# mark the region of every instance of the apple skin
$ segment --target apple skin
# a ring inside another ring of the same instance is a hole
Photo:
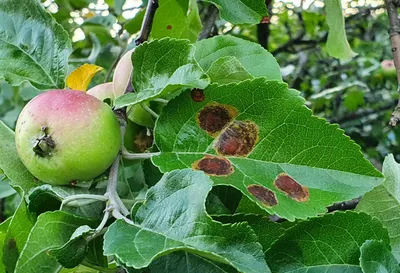
[[[53,185],[67,185],[78,181],[91,180],[105,171],[112,163],[119,152],[121,144],[121,134],[118,120],[109,106],[98,99],[81,91],[65,90],[52,90],[41,94],[30,101],[23,109],[18,119],[15,132],[17,151],[22,161],[29,171],[40,180]]]

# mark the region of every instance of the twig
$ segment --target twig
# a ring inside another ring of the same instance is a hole
[[[162,103],[164,104],[166,104],[170,101],[164,99],[158,98],[157,98],[152,101]]]
[[[66,197],[62,202],[61,208],[62,207],[63,207],[70,203],[71,202],[84,199],[92,200],[97,201],[102,201],[104,202],[108,200],[109,199],[101,195],[89,194],[77,194],[69,197]]]
[[[130,153],[124,146],[122,149],[122,154],[123,158],[130,160],[147,159],[151,158],[153,156],[159,155],[159,153]]]
[[[271,17],[265,17],[257,26],[257,35],[258,43],[264,48],[268,50],[268,44],[270,33],[270,26],[269,19]],[[269,16],[270,16],[272,7],[272,0],[266,0],[265,3],[266,6],[268,11]]]
[[[328,208],[328,212],[331,212],[341,210],[341,211],[346,210],[351,210],[355,208],[359,202],[361,198],[358,198],[348,201],[337,203],[329,207]]]
[[[386,9],[389,17],[390,27],[389,31],[394,62],[396,70],[397,75],[398,85],[397,91],[399,94],[399,100],[392,114],[389,124],[395,127],[400,120],[400,22],[399,22],[397,9],[400,5],[399,0],[385,0]]]
[[[218,10],[214,5],[210,4],[210,5],[207,9],[206,15],[204,20],[203,23],[203,29],[199,36],[198,40],[201,40],[209,38],[212,32],[215,25],[215,21],[217,20],[219,11]]]
[[[148,39],[149,36],[151,31],[154,18],[157,8],[159,7],[158,0],[148,0],[148,4],[144,18],[139,37],[135,40],[136,45],[139,45]]]

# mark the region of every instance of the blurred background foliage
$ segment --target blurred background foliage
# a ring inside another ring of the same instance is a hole
[[[277,59],[281,67],[284,80],[293,88],[300,90],[306,101],[307,106],[314,110],[315,114],[339,125],[352,139],[360,145],[365,155],[379,168],[385,155],[390,152],[399,157],[400,127],[394,128],[387,125],[397,97],[397,85],[395,73],[391,69],[391,62],[392,56],[388,32],[389,24],[382,0],[342,0],[346,23],[347,37],[352,48],[358,55],[349,61],[340,61],[327,55],[325,45],[328,29],[325,18],[323,1],[315,0],[274,1],[266,0],[270,16],[264,19],[265,23],[257,25],[233,25],[217,18],[212,29],[212,35],[229,34],[258,43],[269,50]],[[138,34],[144,14],[147,1],[129,0],[46,0],[41,3],[67,31],[73,42],[73,52],[69,60],[69,72],[84,63],[92,63],[105,68],[93,78],[91,86],[111,80],[113,69],[124,52],[134,47],[134,40]],[[40,92],[26,83],[18,87],[12,87],[0,80],[0,117],[9,127],[14,128],[19,112],[28,101]],[[187,17],[188,35],[192,35],[191,30],[199,28],[199,17],[205,24],[210,21],[216,11],[208,2],[197,1],[198,15],[195,9],[196,0],[192,1],[191,5],[187,10]],[[174,32],[169,22],[179,15],[179,11],[169,0],[160,0],[165,22],[155,21],[152,36],[157,37],[169,36],[180,37]],[[19,198],[7,184],[0,182],[0,199],[3,203],[7,199],[5,213],[6,218],[15,208]],[[173,0],[181,3],[185,0]]]

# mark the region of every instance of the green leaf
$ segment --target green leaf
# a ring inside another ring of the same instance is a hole
[[[15,139],[14,132],[7,127],[4,123],[0,121],[0,167],[11,182],[10,181],[11,186],[19,188],[24,192],[28,192],[30,188],[34,187],[39,185],[39,184],[32,174],[28,171],[19,158],[16,148],[15,143]]]
[[[360,246],[367,240],[381,240],[386,244],[390,243],[387,232],[383,227],[379,220],[363,213],[350,212],[338,212],[331,214],[301,222],[286,231],[286,233],[276,241],[266,253],[267,262],[270,266],[272,272],[281,273],[294,272],[333,272],[360,273],[362,272],[359,266],[360,250]]]
[[[329,31],[327,43],[327,48],[329,55],[342,60],[349,59],[357,55],[357,54],[352,51],[346,37],[344,15],[343,17],[341,2],[340,0],[329,0],[325,2],[326,20],[329,27]]]
[[[131,34],[135,34],[139,32],[144,18],[145,13],[145,9],[141,9],[135,16],[135,17],[128,21],[124,26],[125,29]]]
[[[152,29],[151,36],[154,38],[162,38],[166,37],[187,39],[194,43],[197,40],[198,36],[202,29],[202,26],[196,0],[159,0],[159,7],[155,15],[154,23]]]
[[[361,252],[360,263],[363,273],[399,273],[400,269],[399,265],[395,258],[387,247],[383,242],[374,240],[367,240],[361,247]]]
[[[391,243],[392,252],[398,261],[400,261],[400,232],[399,228],[400,220],[400,165],[395,160],[392,153],[385,158],[383,165],[383,173],[385,177],[383,184],[375,188],[370,192],[366,193],[357,206],[356,210],[364,212],[381,220],[383,224],[388,231]]]
[[[113,26],[117,21],[116,17],[113,15],[110,14],[106,16],[95,16],[88,19],[82,24],[82,26],[89,25],[100,25],[110,29],[114,28],[113,27]]]
[[[194,46],[189,44],[187,40],[168,39],[164,39],[147,42],[138,47],[132,56],[132,62],[135,64],[133,70],[133,84],[135,93],[126,94],[117,98],[114,105],[118,108],[143,102],[159,97],[167,95],[185,88],[205,88],[209,83],[209,79],[203,72],[194,59]]]
[[[225,84],[233,82],[238,82],[253,78],[245,69],[236,57],[229,56],[225,57],[220,58],[212,64],[206,73],[210,77],[210,81],[214,83]]]
[[[143,273],[169,273],[173,272],[186,273],[238,273],[234,268],[227,265],[208,260],[200,256],[186,252],[178,251],[179,252],[174,252],[167,255],[163,256],[151,263],[149,267],[143,270]],[[131,271],[134,272],[139,272],[137,271]]]
[[[194,44],[196,48],[195,58],[203,70],[213,79],[222,77],[220,74],[214,75],[219,65],[229,66],[223,69],[226,71],[231,66],[236,73],[228,72],[233,74],[228,78],[235,80],[238,76],[239,73],[242,81],[245,77],[250,78],[245,72],[254,77],[265,77],[270,80],[275,80],[282,81],[279,65],[272,55],[258,44],[232,36],[217,36],[213,38],[202,40]],[[237,62],[233,60],[237,58]]]
[[[202,173],[189,170],[182,170],[168,173],[153,187],[148,191],[147,200],[138,208],[137,213],[133,217],[135,224],[131,225],[122,220],[118,220],[110,226],[105,235],[104,250],[105,255],[116,255],[127,267],[142,268],[148,266],[154,259],[174,251],[183,250],[205,257],[214,261],[231,265],[241,272],[270,272],[264,260],[261,247],[256,241],[256,236],[247,224],[224,225],[214,221],[206,214],[204,205],[206,197],[212,186],[211,180]]]
[[[8,253],[2,256],[2,260],[8,272],[14,272],[15,266],[20,255],[27,240],[33,226],[35,218],[29,212],[26,207],[24,199],[22,199],[18,207],[13,216],[8,228],[6,237],[4,243],[3,249],[3,253]]]
[[[280,224],[271,221],[268,217],[260,215],[252,214],[236,214],[234,215],[226,215],[213,217],[214,220],[224,223],[232,223],[247,222],[251,227],[254,231],[258,238],[258,242],[262,245],[264,253],[268,250],[275,241],[282,235],[283,235],[286,229]]]
[[[343,102],[345,107],[350,111],[355,112],[359,107],[364,105],[365,104],[364,97],[364,93],[360,90],[352,90],[348,92],[347,92],[344,98],[344,100]]]
[[[268,15],[266,5],[264,0],[205,0],[213,3],[217,6],[220,11],[220,16],[225,20],[233,24],[257,24],[261,22],[262,18]]]
[[[43,185],[35,188],[29,193],[27,200],[29,201],[28,206],[29,211],[36,213],[38,215],[47,211],[60,210],[61,202],[68,197],[79,194],[88,194],[103,195],[106,190],[97,188],[93,189],[89,189],[85,187],[81,187],[78,185],[74,187],[66,186],[59,186]],[[63,206],[62,210],[75,215],[90,218],[99,219],[102,217],[105,206],[105,202],[82,198],[81,200],[77,200],[69,203],[65,206]]]
[[[48,14],[38,1],[24,0],[4,0],[0,2],[0,17],[2,21],[0,28],[0,78],[3,78],[12,85],[19,85],[24,81],[28,81],[34,86],[40,89],[63,88],[67,70],[67,61],[72,49],[68,33]]]
[[[9,182],[10,181],[1,179],[2,177],[2,175],[0,175],[0,199],[2,199],[12,195],[16,193],[16,192],[9,184]]]
[[[19,259],[16,268],[15,273],[57,272],[61,269],[61,265],[57,261],[57,260],[47,254],[48,250],[60,247],[62,246],[70,240],[71,236],[79,226],[86,225],[94,227],[96,222],[87,220],[83,218],[77,217],[67,213],[59,211],[49,212],[41,214],[33,228]]]
[[[0,272],[6,272],[6,268],[2,258],[3,257],[5,252],[2,250],[4,250],[5,240],[7,235],[7,231],[12,218],[8,218],[8,219],[1,223],[0,226],[0,266]],[[9,255],[8,252],[7,254]]]
[[[251,81],[219,86],[214,84],[204,90],[204,100],[200,102],[193,101],[190,92],[183,93],[164,108],[156,124],[155,131],[155,142],[162,154],[152,158],[154,164],[160,167],[161,172],[167,172],[176,169],[190,168],[202,170],[209,174],[215,185],[232,185],[268,212],[290,220],[315,216],[326,211],[326,206],[338,202],[355,198],[369,191],[383,181],[382,176],[363,156],[359,147],[352,141],[335,125],[330,125],[324,120],[313,116],[310,110],[304,106],[304,99],[300,97],[297,91],[288,88],[286,84],[261,78]]]

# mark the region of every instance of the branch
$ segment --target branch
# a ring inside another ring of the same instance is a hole
[[[264,17],[262,21],[257,26],[257,35],[258,43],[264,48],[268,50],[268,44],[270,33],[270,17]],[[265,3],[266,6],[268,11],[268,14],[271,15],[272,4],[272,0],[266,0]]]
[[[386,9],[389,17],[390,27],[389,31],[394,62],[396,70],[398,83],[398,87],[399,99],[400,97],[400,21],[399,23],[397,8],[399,7],[400,1],[396,0],[385,0]],[[392,114],[389,124],[395,127],[400,120],[400,98]]]
[[[215,26],[215,21],[217,20],[219,12],[217,8],[214,5],[210,4],[210,5],[207,9],[206,15],[203,22],[203,29],[199,36],[198,40],[201,40],[206,39],[210,37],[213,29]]]
[[[139,37],[135,40],[136,45],[139,45],[148,40],[152,27],[155,14],[158,7],[159,7],[158,0],[149,0],[145,15],[140,32],[140,33]]]

